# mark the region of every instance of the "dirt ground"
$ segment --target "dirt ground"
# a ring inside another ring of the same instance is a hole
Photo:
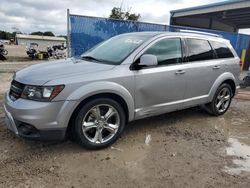
[[[72,187],[167,187],[185,187],[196,188],[225,187],[250,187],[250,106],[250,90],[246,89],[233,101],[230,109],[226,114],[220,117],[211,117],[198,108],[194,108],[137,121],[129,124],[121,138],[111,147],[103,150],[95,151],[89,151],[82,148],[75,143],[68,141],[57,143],[44,143],[24,140],[15,136],[4,127],[3,100],[3,94],[8,89],[12,74],[2,73],[0,79],[0,187]],[[151,137],[151,141],[145,144],[145,137]]]
[[[27,56],[26,51],[26,46],[18,45],[5,45],[6,50],[8,51],[8,55],[6,56],[7,60],[7,62],[18,61],[26,61],[31,59]]]

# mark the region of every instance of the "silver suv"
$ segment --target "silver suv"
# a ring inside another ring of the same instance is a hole
[[[123,131],[126,124],[131,121],[147,117],[196,106],[201,105],[210,113],[216,116],[224,114],[229,108],[232,98],[237,92],[239,82],[238,78],[240,71],[239,58],[229,42],[223,38],[201,34],[187,33],[179,33],[141,32],[119,35],[101,43],[85,53],[79,58],[72,58],[55,62],[34,65],[19,71],[14,75],[10,89],[5,96],[5,103],[6,121],[7,127],[21,137],[32,139],[47,140],[57,140],[69,137],[75,139],[83,146],[90,149],[99,149],[114,143]]]

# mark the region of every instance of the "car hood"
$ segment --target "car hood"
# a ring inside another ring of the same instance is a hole
[[[35,65],[29,66],[15,73],[14,79],[19,82],[26,84],[35,85],[42,85],[49,81],[65,77],[69,77],[74,76],[79,74],[83,75],[86,74],[91,73],[108,70],[113,68],[114,66],[115,65],[110,65],[92,62],[87,61],[73,58],[69,58],[71,59],[63,60],[53,61],[46,63],[42,63]]]

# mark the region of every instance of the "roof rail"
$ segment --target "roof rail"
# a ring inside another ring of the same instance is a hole
[[[180,29],[179,31],[181,32],[190,33],[199,34],[212,36],[217,37],[223,38],[223,36],[221,35],[211,33],[198,31],[192,30],[184,30]]]

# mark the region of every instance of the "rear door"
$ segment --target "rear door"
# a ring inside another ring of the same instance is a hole
[[[184,107],[194,106],[202,103],[206,102],[210,90],[213,84],[218,77],[224,72],[225,68],[222,62],[217,59],[215,52],[212,48],[208,40],[203,39],[191,38],[186,38],[185,43],[187,51],[187,62],[185,66],[186,70],[187,87],[184,99]]]

